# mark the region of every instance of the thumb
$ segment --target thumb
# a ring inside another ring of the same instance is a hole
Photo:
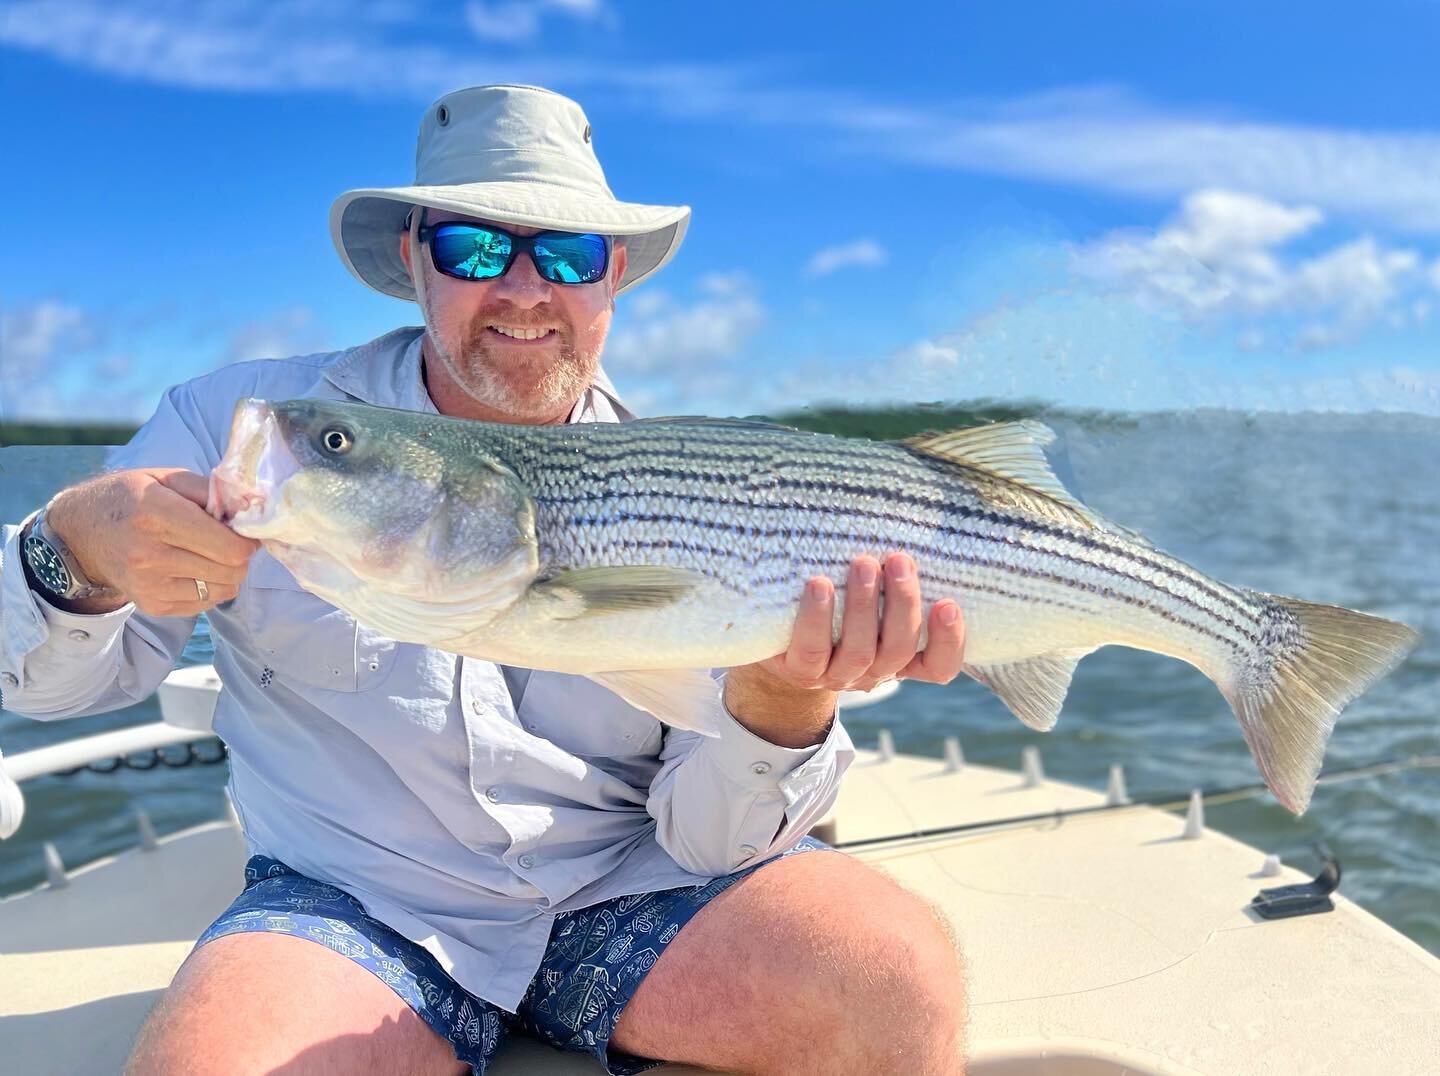
[[[207,478],[196,473],[181,469],[154,472],[160,483],[203,509],[207,506],[209,483]]]

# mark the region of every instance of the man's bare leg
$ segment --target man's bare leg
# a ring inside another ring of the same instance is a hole
[[[839,853],[816,851],[777,860],[725,890],[696,915],[662,954],[623,1013],[610,1043],[631,1053],[751,1074],[905,1073],[909,1076],[953,1076],[963,1071],[965,1003],[961,963],[946,928],[924,902],[857,860]]]
[[[244,933],[214,939],[188,958],[142,1028],[126,1072],[128,1076],[160,1076],[164,1074],[244,1076],[261,1073],[282,1073],[286,1076],[325,1076],[363,1072],[447,1075],[469,1072],[469,1066],[458,1061],[449,1043],[434,1032],[396,992],[363,967],[311,940],[278,934]]]

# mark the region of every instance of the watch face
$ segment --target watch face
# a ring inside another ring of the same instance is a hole
[[[39,582],[50,591],[61,596],[71,587],[71,576],[58,552],[45,540],[33,534],[27,537],[25,544],[26,559]]]

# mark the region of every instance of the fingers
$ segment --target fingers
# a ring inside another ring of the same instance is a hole
[[[958,605],[949,598],[935,603],[926,621],[918,570],[912,557],[898,552],[886,556],[883,566],[872,556],[857,557],[849,567],[839,641],[832,644],[835,591],[830,579],[816,576],[806,586],[788,650],[765,664],[772,671],[801,687],[867,691],[890,678],[907,678],[945,684],[959,674],[963,666],[964,626]],[[926,625],[926,649],[919,652],[922,625]]]
[[[880,564],[874,557],[860,556],[853,561],[849,571],[840,639],[824,672],[824,684],[832,690],[843,690],[866,674],[875,659],[878,641],[877,630],[880,590]]]
[[[160,483],[203,509],[208,501],[208,479],[196,473],[184,470],[176,470],[159,473]]]
[[[913,559],[901,552],[887,556],[884,567],[884,605],[880,628],[880,639],[875,658],[868,671],[869,676],[882,680],[894,676],[916,655],[922,621],[922,603],[918,573]]]
[[[260,545],[257,540],[241,536],[203,511],[204,492],[198,505],[187,494],[198,492],[191,479],[204,485],[205,479],[187,472],[180,472],[166,476],[164,483],[153,487],[151,510],[136,517],[137,526],[147,529],[158,539],[180,549],[187,550],[215,563],[243,567]]]
[[[807,582],[789,645],[781,663],[785,675],[798,685],[808,687],[820,686],[822,678],[831,659],[835,594],[833,583],[827,577],[817,576]]]
[[[947,599],[935,603],[929,615],[926,649],[915,655],[906,666],[899,671],[898,676],[903,679],[914,679],[936,683],[947,683],[959,675],[963,668],[965,634],[963,617],[956,603]]]
[[[195,578],[185,577],[172,577],[146,587],[143,595],[134,599],[137,609],[151,616],[195,616],[235,597],[239,589],[239,585],[206,581],[208,600],[201,600]]]

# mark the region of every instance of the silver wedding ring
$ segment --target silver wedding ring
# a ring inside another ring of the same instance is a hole
[[[200,601],[204,602],[208,602],[210,597],[207,583],[203,580],[198,578],[194,580],[197,593]]]

